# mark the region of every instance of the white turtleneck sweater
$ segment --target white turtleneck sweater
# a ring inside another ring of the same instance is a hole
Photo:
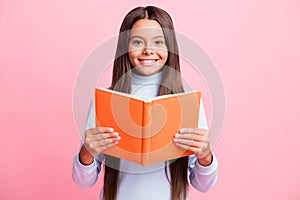
[[[128,161],[121,159],[118,194],[117,199],[120,200],[154,200],[166,200],[170,199],[171,186],[170,185],[165,174],[165,166],[164,162],[156,163],[148,166],[144,166]],[[189,158],[189,180],[191,185],[196,189],[202,192],[206,191],[213,187],[216,182],[218,174],[218,163],[215,155],[214,155],[212,164],[206,167],[200,165],[194,155],[190,155]],[[92,164],[87,166],[80,164],[77,153],[74,158],[73,167],[73,180],[79,187],[84,189],[93,186],[96,182],[104,160],[103,154],[96,156]],[[141,98],[145,100],[149,100],[157,95],[162,73],[161,72],[150,76],[143,76],[132,73],[132,95]],[[92,102],[91,108],[90,108],[86,124],[85,130],[95,127],[95,117],[94,102]],[[208,129],[206,118],[202,101],[200,103],[200,113],[198,126],[199,128]],[[102,199],[102,188],[100,194],[100,199]]]

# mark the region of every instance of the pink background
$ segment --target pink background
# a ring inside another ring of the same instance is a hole
[[[231,200],[270,199],[277,200],[286,199],[293,200],[300,199],[299,183],[300,179],[300,162],[299,158],[300,146],[300,138],[297,126],[300,119],[299,69],[300,65],[300,3],[295,0],[269,0],[261,1],[257,0],[247,1],[230,0],[226,1],[151,1],[169,12],[173,18],[176,30],[190,37],[204,48],[215,63],[224,83],[226,95],[226,118],[222,135],[214,150],[220,162],[218,182],[212,190],[203,194],[191,189],[191,199],[226,199]],[[1,93],[0,116],[1,127],[0,163],[0,199],[97,199],[101,182],[91,189],[82,191],[71,181],[72,157],[78,150],[80,141],[73,121],[72,104],[72,95],[74,82],[84,60],[97,45],[117,34],[122,19],[129,10],[138,5],[148,5],[147,1],[108,1],[104,4],[99,1],[50,1],[26,0],[11,1],[5,0],[0,2],[0,89]]]

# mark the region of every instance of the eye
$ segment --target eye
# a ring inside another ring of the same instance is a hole
[[[140,45],[144,43],[143,42],[142,40],[138,40],[136,39],[132,41],[132,44],[136,45]]]
[[[155,41],[155,44],[158,45],[163,45],[164,43],[164,41],[162,40],[159,40]]]

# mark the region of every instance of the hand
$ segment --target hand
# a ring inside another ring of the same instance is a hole
[[[103,151],[112,147],[119,143],[120,139],[121,139],[118,133],[114,132],[114,128],[104,127],[99,127],[95,128],[92,128],[87,130],[85,134],[85,136],[84,143],[80,151],[79,156],[80,162],[85,165],[88,165],[92,163],[95,156],[96,156],[103,152]]]
[[[183,128],[179,130],[179,131],[175,136],[174,140],[175,144],[181,148],[188,150],[194,153],[197,158],[198,158],[198,162],[202,165],[207,166],[212,162],[212,155],[210,147],[210,140],[209,133],[208,131],[204,129],[194,128]]]

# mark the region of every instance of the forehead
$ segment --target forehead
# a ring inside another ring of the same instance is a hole
[[[141,36],[148,37],[163,36],[163,32],[161,27],[159,23],[156,21],[155,20],[141,19],[134,23],[134,24],[131,29],[130,34],[132,36]]]

